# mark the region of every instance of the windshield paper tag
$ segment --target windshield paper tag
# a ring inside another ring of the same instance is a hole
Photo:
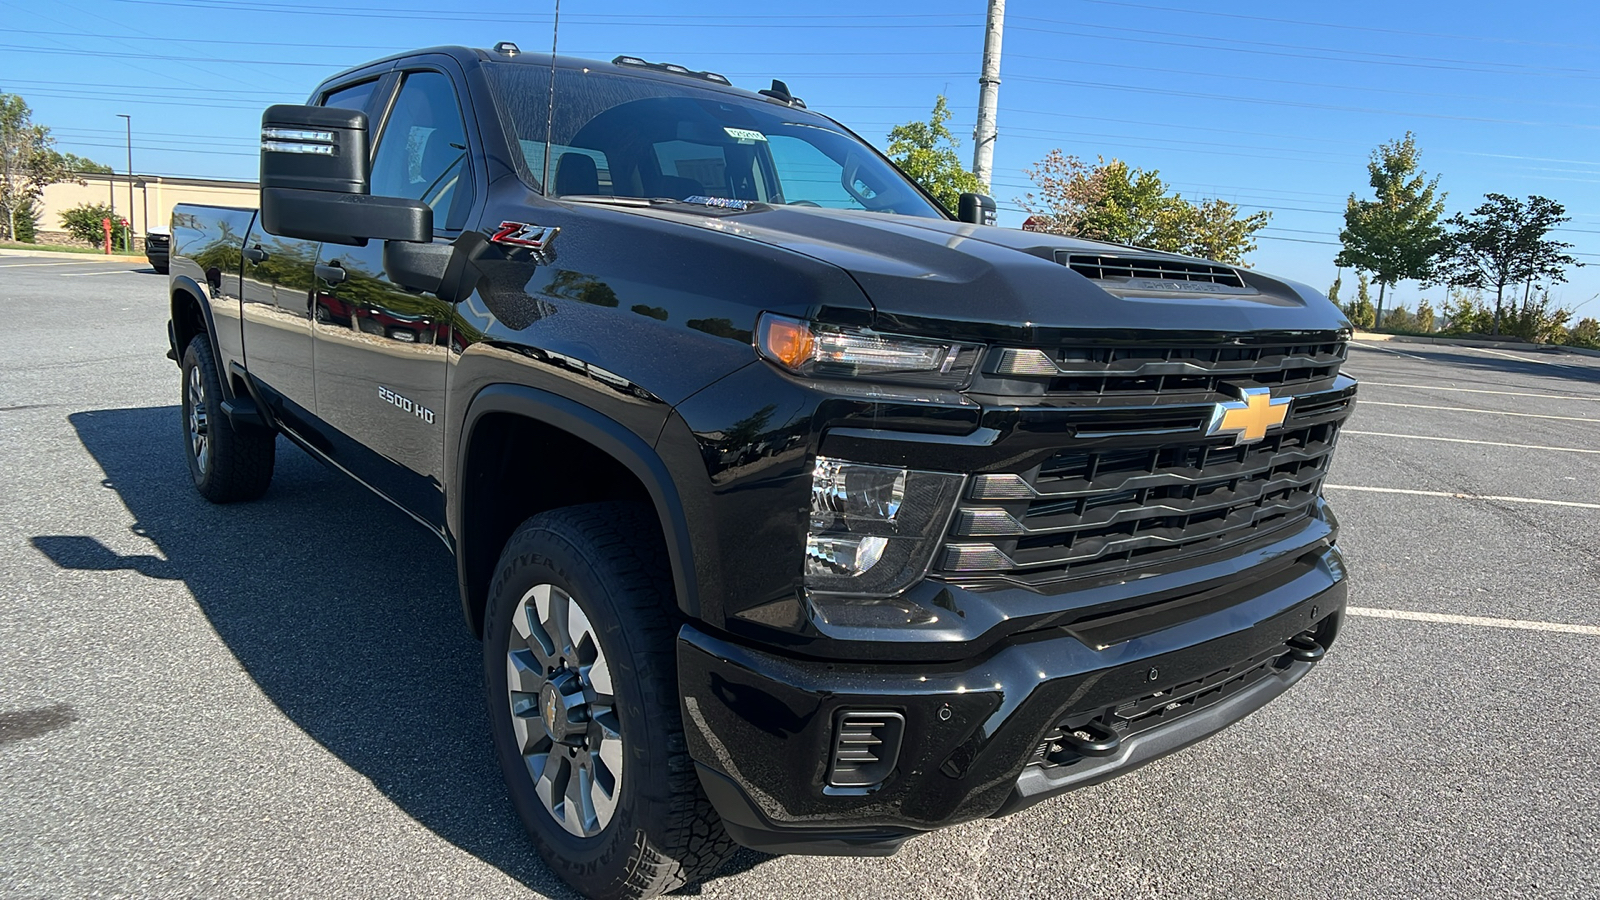
[[[723,208],[737,210],[744,210],[749,208],[751,201],[697,195],[685,198],[684,202],[718,208]]]
[[[741,129],[729,127],[724,128],[726,133],[740,143],[745,143],[766,142],[767,138],[763,133],[753,130]]]

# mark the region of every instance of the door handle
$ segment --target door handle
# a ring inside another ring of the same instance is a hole
[[[331,285],[336,285],[342,283],[346,280],[347,274],[340,264],[335,261],[327,265],[318,264],[313,268],[316,276]]]
[[[243,257],[253,263],[261,263],[268,259],[269,254],[258,245],[243,250]]]

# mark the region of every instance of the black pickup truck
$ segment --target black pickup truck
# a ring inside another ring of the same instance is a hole
[[[1123,773],[1237,722],[1303,678],[1338,634],[1347,594],[1335,520],[1320,491],[1357,383],[1342,373],[1350,324],[1315,290],[1251,270],[1161,253],[993,227],[991,200],[970,194],[954,217],[867,143],[775,84],[751,93],[714,74],[622,56],[608,62],[526,55],[505,43],[491,50],[440,47],[391,57],[329,78],[305,106],[272,106],[263,119],[261,211],[181,205],[172,218],[170,341],[181,370],[183,426],[194,485],[213,502],[249,500],[268,490],[278,434],[402,508],[454,551],[465,622],[481,636],[493,737],[512,801],[549,866],[590,897],[645,897],[712,874],[737,844],[777,853],[884,854],[929,829],[996,815]]]

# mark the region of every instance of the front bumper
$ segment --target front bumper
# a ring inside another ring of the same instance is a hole
[[[977,659],[961,663],[879,665],[798,660],[733,643],[686,625],[679,635],[679,674],[687,741],[707,793],[735,840],[755,849],[785,853],[887,854],[915,834],[973,819],[1008,814],[1041,799],[1115,776],[1210,735],[1261,707],[1305,675],[1337,634],[1345,605],[1344,568],[1337,549],[1325,546],[1312,556],[1296,578],[1253,589],[1251,595],[1178,624],[1105,646],[1060,627],[1017,635]],[[898,761],[886,780],[872,789],[827,787],[839,713],[853,709],[890,710],[905,717]],[[1051,741],[1089,721],[1117,721],[1128,737],[1078,754]],[[1147,712],[1136,727],[1114,718],[1135,706]],[[1289,643],[1309,631],[1316,638],[1314,648]]]

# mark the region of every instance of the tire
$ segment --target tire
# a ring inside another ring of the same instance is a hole
[[[207,335],[201,333],[190,341],[182,359],[182,422],[188,466],[195,488],[209,501],[220,504],[255,499],[263,495],[270,485],[275,461],[276,433],[270,430],[256,427],[237,428],[220,408],[223,395],[218,372]]]
[[[586,897],[608,900],[652,897],[714,874],[736,849],[702,790],[684,738],[677,690],[675,640],[678,625],[665,549],[652,510],[640,504],[604,503],[558,509],[532,517],[516,529],[503,550],[490,590],[486,612],[484,654],[488,702],[495,747],[513,804],[544,861],[557,875]],[[588,803],[573,802],[561,784],[576,788]],[[541,797],[537,778],[549,785],[544,796],[563,798],[553,805]]]

